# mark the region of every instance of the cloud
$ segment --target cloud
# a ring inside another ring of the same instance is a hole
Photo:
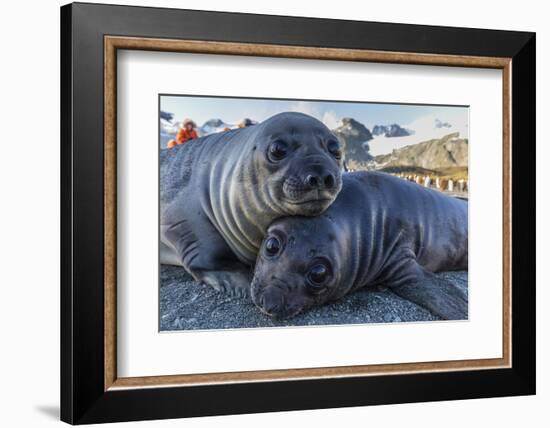
[[[439,138],[454,132],[459,132],[460,137],[464,138],[468,137],[468,117],[466,114],[456,115],[453,117],[448,117],[444,114],[438,113],[423,116],[408,124],[404,127],[414,131],[417,137],[420,141],[428,139]]]
[[[382,136],[378,136],[369,142],[370,152],[373,156],[389,153],[395,149],[433,139],[440,138],[455,132],[459,132],[461,138],[468,138],[468,115],[463,112],[458,112],[447,114],[444,112],[438,112],[420,117],[409,124],[402,125],[403,127],[414,131],[414,134],[404,137],[389,138]]]
[[[447,122],[443,122],[440,120],[436,118],[435,121],[435,127],[438,128],[449,128],[453,126],[451,124]]]
[[[322,103],[319,103],[319,105],[315,105],[314,103],[305,101],[297,101],[292,103],[289,107],[289,111],[300,112],[312,116],[324,123],[329,129],[333,129],[337,128],[339,123],[340,119],[334,111],[326,110],[322,110]]]
[[[325,111],[323,115],[321,120],[330,130],[337,128],[339,124],[340,120],[334,111]]]
[[[300,112],[315,117],[319,119],[320,117],[320,111],[314,104],[304,101],[297,101],[293,103],[289,106],[289,110],[295,112]]]

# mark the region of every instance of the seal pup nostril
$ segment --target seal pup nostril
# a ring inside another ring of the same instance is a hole
[[[281,312],[284,306],[284,300],[282,295],[280,291],[273,287],[269,287],[269,288],[265,290],[260,299],[261,306],[266,313],[273,316]]]
[[[278,313],[280,309],[280,306],[275,302],[266,302],[268,303],[264,305],[264,308],[267,313],[271,315],[274,315]]]
[[[279,312],[280,310],[280,306],[276,300],[266,299],[265,298],[262,302],[262,307],[264,312],[269,315],[272,316]]]
[[[326,188],[328,189],[332,189],[334,187],[335,183],[335,179],[333,175],[331,174],[327,174],[324,179],[324,183]]]
[[[317,188],[319,185],[319,179],[317,176],[313,175],[308,175],[306,178],[306,183],[309,187],[313,188]]]

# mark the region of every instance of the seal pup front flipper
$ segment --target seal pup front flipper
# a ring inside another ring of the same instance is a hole
[[[250,274],[248,269],[235,267],[233,270],[221,270],[217,271],[213,270],[204,270],[199,273],[200,279],[201,282],[212,287],[217,291],[223,292],[232,296],[242,297],[242,298],[250,296]]]
[[[196,281],[213,287],[215,290],[246,298],[249,294],[250,274],[250,268],[238,260],[227,244],[220,236],[207,219],[197,216],[190,220],[182,220],[174,224],[161,226],[161,241],[167,241],[168,245],[163,242],[163,249],[168,251],[161,251],[161,263],[168,264],[177,264],[183,266],[193,277]]]
[[[414,259],[407,262],[397,280],[392,284],[389,287],[394,293],[401,297],[427,309],[435,315],[447,320],[464,320],[468,318],[468,298],[465,291],[451,282],[439,277],[433,273],[423,268]]]

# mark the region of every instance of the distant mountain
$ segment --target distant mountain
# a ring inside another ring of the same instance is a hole
[[[346,159],[351,159],[360,162],[366,162],[372,160],[372,157],[369,152],[370,148],[368,144],[368,141],[373,139],[372,133],[364,125],[352,118],[343,118],[341,126],[331,131],[336,135],[343,147],[343,150],[346,155]]]
[[[169,113],[161,110],[160,113],[160,118],[166,121],[171,122],[173,118],[174,114],[173,113]]]
[[[396,137],[402,137],[412,135],[414,132],[405,128],[404,128],[399,125],[394,123],[389,125],[376,125],[373,127],[372,134],[376,136],[384,135],[384,136],[389,138]]]
[[[204,136],[213,133],[220,132],[227,128],[233,129],[236,125],[227,124],[222,120],[218,118],[214,118],[207,121],[201,126],[197,129],[200,136]]]
[[[372,169],[386,169],[396,167],[415,167],[433,170],[454,167],[468,167],[468,140],[463,138],[459,138],[459,132],[450,134],[438,139],[434,139],[403,147],[392,151],[392,153],[376,156],[369,166]]]
[[[217,118],[214,118],[207,121],[203,124],[203,127],[212,127],[216,128],[226,124],[221,119]]]

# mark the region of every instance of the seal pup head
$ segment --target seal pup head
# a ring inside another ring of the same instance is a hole
[[[343,155],[338,140],[322,122],[305,114],[293,112],[286,112],[275,115],[263,122],[258,128],[259,132],[254,141],[254,163],[257,176],[264,179],[257,181],[263,183],[265,193],[268,195],[268,202],[275,210],[283,215],[292,215],[315,216],[323,212],[335,199],[342,186],[341,172]]]
[[[259,252],[251,285],[251,297],[256,306],[264,313],[277,319],[290,318],[313,306],[321,305],[342,295],[338,287],[341,281],[343,258],[337,240],[337,227],[331,217],[324,214],[318,217],[309,218],[299,217],[288,217],[277,220],[269,227]]]

